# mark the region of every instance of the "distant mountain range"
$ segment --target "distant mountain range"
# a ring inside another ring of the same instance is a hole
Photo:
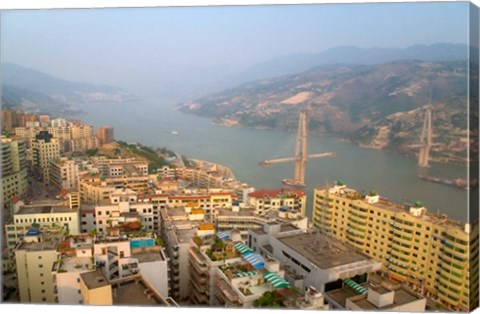
[[[11,108],[17,108],[29,111],[48,112],[52,114],[72,114],[80,112],[82,103],[103,101],[120,102],[131,100],[134,96],[118,87],[80,83],[59,79],[45,73],[10,63],[2,63],[1,67],[2,81],[2,95],[1,99],[2,107]]]
[[[342,137],[364,146],[378,149],[389,148],[412,154],[416,153],[415,149],[408,146],[418,141],[422,126],[425,106],[430,103],[433,105],[433,118],[435,140],[443,145],[435,147],[434,158],[445,161],[464,161],[466,157],[467,99],[467,61],[440,61],[432,62],[413,60],[405,60],[380,64],[364,65],[341,64],[320,66],[297,74],[249,82],[213,95],[207,96],[178,106],[180,110],[214,118],[217,123],[229,126],[237,125],[260,128],[296,129],[299,109],[309,106],[309,128],[312,132]]]
[[[357,64],[370,65],[402,60],[441,61],[466,60],[469,47],[465,44],[438,43],[430,45],[416,45],[405,48],[362,48],[350,46],[336,47],[317,53],[303,53],[280,56],[264,62],[256,64],[242,73],[237,75],[235,79],[238,82],[243,82],[265,78],[274,77],[298,73],[320,65],[337,64]]]

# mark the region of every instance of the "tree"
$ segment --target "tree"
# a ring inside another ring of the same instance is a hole
[[[281,299],[275,292],[267,291],[261,296],[261,297],[254,301],[254,307],[279,308],[284,307],[283,303]]]

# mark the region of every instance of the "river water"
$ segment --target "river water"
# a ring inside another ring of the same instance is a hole
[[[89,113],[81,119],[92,124],[96,127],[107,124],[113,126],[116,139],[128,142],[136,142],[155,147],[165,147],[188,157],[211,161],[222,164],[232,169],[238,179],[257,188],[281,188],[281,179],[294,177],[294,162],[274,164],[268,167],[257,165],[262,160],[294,156],[295,132],[272,130],[259,130],[237,127],[231,128],[214,125],[210,119],[182,113],[175,110],[173,106],[179,102],[172,99],[150,99],[128,103],[99,103],[86,105],[83,109]],[[338,180],[344,181],[346,185],[359,191],[374,190],[382,196],[399,203],[421,201],[430,212],[446,214],[453,219],[465,222],[467,218],[467,191],[451,187],[423,181],[417,178],[418,171],[428,175],[449,179],[467,176],[467,166],[432,163],[430,168],[418,170],[415,159],[392,152],[367,149],[333,138],[309,135],[308,153],[336,152],[337,158],[322,158],[309,160],[306,173],[307,214],[311,215],[313,189]],[[178,131],[178,136],[172,135],[170,131]]]

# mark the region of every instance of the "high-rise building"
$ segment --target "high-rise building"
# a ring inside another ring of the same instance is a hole
[[[55,186],[59,189],[74,190],[78,189],[79,169],[78,164],[73,160],[69,160],[68,158],[62,157],[63,158],[53,159],[50,162],[50,180],[51,184]]]
[[[93,126],[86,124],[82,124],[72,123],[70,124],[71,138],[72,140],[83,138],[89,138],[93,136]]]
[[[16,113],[10,110],[6,109],[5,110],[1,110],[2,114],[2,131],[5,131],[10,132],[15,126],[17,124],[16,119]]]
[[[26,233],[21,242],[15,250],[15,258],[17,271],[18,287],[20,302],[25,303],[47,303],[51,304],[56,303],[56,295],[52,271],[52,266],[57,260],[57,248],[61,240],[61,233],[42,233],[35,229],[31,229]]]
[[[2,178],[2,198],[3,204],[7,204],[13,196],[22,196],[26,193],[28,189],[26,151],[26,142],[23,140],[15,140],[1,136],[1,156]]]
[[[103,145],[112,142],[114,139],[114,131],[113,127],[109,126],[103,126],[97,129],[97,136],[99,139],[101,145]]]
[[[449,219],[444,215],[432,215],[418,202],[410,207],[389,202],[372,191],[367,195],[363,195],[353,189],[347,188],[343,182],[338,182],[332,187],[314,189],[313,222],[318,228],[342,241],[351,245],[374,259],[382,262],[385,270],[390,278],[406,284],[419,293],[438,300],[444,305],[453,310],[468,311],[478,306],[478,280],[471,280],[478,277],[479,268],[478,245],[478,223],[462,225]]]
[[[54,118],[56,119],[51,119],[50,122],[51,127],[67,127],[68,125],[68,123],[66,119],[62,118]]]
[[[51,116],[43,114],[45,115],[39,115],[38,118],[39,121],[41,126],[44,127],[46,127],[50,125],[50,117]]]
[[[34,166],[38,167],[43,177],[43,180],[47,185],[50,181],[50,161],[56,159],[60,157],[60,150],[59,143],[57,139],[53,138],[52,134],[46,131],[41,131],[36,135],[35,139],[32,143],[32,157]]]

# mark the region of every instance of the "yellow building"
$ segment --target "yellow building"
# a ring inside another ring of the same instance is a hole
[[[478,305],[478,223],[474,225],[467,224],[463,226],[456,223],[446,217],[430,214],[418,203],[411,207],[391,203],[372,192],[368,195],[362,195],[356,191],[348,188],[340,181],[332,188],[314,189],[313,222],[315,226],[343,241],[348,243],[375,259],[382,261],[385,270],[392,279],[405,283],[415,290],[440,302],[453,310],[469,311]]]
[[[93,136],[93,128],[91,125],[85,124],[72,124],[74,123],[70,124],[71,139],[89,138]]]
[[[43,177],[43,181],[48,184],[50,181],[50,161],[59,158],[60,154],[59,143],[57,139],[53,138],[51,134],[46,131],[41,131],[36,137],[32,144],[32,151],[33,165],[34,165],[40,168]]]
[[[148,192],[150,179],[148,175],[124,175],[120,177],[110,177],[105,175],[101,175],[97,173],[92,173],[90,174],[86,174],[79,179],[79,185],[80,197],[82,202],[97,203],[103,200],[108,200],[111,193],[117,189],[121,189],[125,188],[130,189],[138,193]]]
[[[52,267],[54,263],[58,258],[57,248],[61,240],[61,235],[57,234],[41,233],[35,230],[30,230],[15,249],[15,258],[18,282],[18,289],[21,303],[56,303],[56,294],[52,272]]]

